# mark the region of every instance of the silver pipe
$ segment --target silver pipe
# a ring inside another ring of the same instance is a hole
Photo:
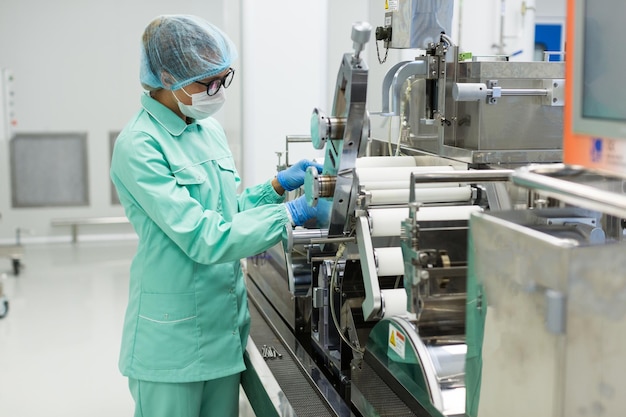
[[[323,237],[318,239],[316,238],[311,239],[310,242],[312,244],[333,243],[348,243],[356,241],[355,237],[339,237],[333,238]]]
[[[328,235],[328,229],[294,229],[292,233],[293,239],[293,244],[307,244],[312,243],[313,240],[318,239],[325,239]]]
[[[501,89],[499,93],[503,96],[544,96],[548,95],[548,89]]]
[[[287,135],[285,140],[289,143],[294,143],[311,142],[312,140],[310,135]]]
[[[388,116],[400,115],[400,107],[403,83],[411,76],[415,76],[426,77],[427,73],[427,63],[422,59],[417,61],[403,61],[393,66],[386,74],[383,82],[382,101],[382,108],[381,115]],[[392,95],[391,108],[390,110],[389,98],[390,90]]]
[[[302,245],[312,244],[335,243],[355,242],[355,237],[346,237],[328,238],[328,229],[292,229],[289,241],[289,250],[293,249],[293,245],[303,244]]]
[[[450,182],[469,183],[478,182],[509,181],[511,176],[514,171],[505,169],[501,170],[476,170],[458,171],[436,172],[412,172],[410,179],[411,186],[409,200],[411,202],[415,202],[415,184],[434,182],[441,182],[445,183]]]
[[[514,171],[512,170],[503,169],[501,170],[479,170],[449,171],[427,172],[411,172],[411,184],[425,183],[430,182],[462,182],[467,183],[485,181],[508,181]]]
[[[590,186],[562,179],[567,176],[579,176],[585,172],[582,168],[568,167],[564,164],[555,164],[548,167],[542,166],[518,168],[511,177],[513,183],[522,187],[538,190],[549,196],[569,204],[612,215],[621,218],[626,218],[626,195],[603,190]],[[550,177],[551,174],[559,175],[560,178]]]

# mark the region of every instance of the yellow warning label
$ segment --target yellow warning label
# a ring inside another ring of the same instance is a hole
[[[389,328],[389,339],[388,347],[403,359],[405,358],[405,343],[406,339],[403,333],[390,323]]]
[[[385,3],[385,10],[388,10],[389,9],[389,5],[388,0],[386,0]]]

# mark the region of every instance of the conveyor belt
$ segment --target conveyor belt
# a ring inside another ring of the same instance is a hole
[[[419,417],[428,416],[420,406],[418,415],[414,410],[409,409],[390,388],[369,365],[365,360],[360,369],[353,370],[352,375],[352,393],[353,401],[357,407],[364,415],[368,414],[367,410],[374,409],[380,417],[394,417],[398,416],[409,417]]]
[[[250,304],[251,323],[250,336],[260,353],[264,345],[273,347],[283,357],[269,359],[265,361],[276,381],[298,417],[353,416],[348,407],[334,392],[327,381],[323,379],[320,371],[312,364],[302,359],[306,355],[282,321],[266,302],[252,281],[248,281]],[[328,395],[322,396],[319,391],[324,391]]]

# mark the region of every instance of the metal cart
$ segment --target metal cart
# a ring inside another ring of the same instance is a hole
[[[18,242],[14,245],[0,245],[0,257],[8,257],[12,263],[12,267],[14,275],[18,276],[22,267],[21,259],[23,254],[23,247]]]
[[[19,227],[16,231],[16,242],[12,245],[0,245],[0,257],[7,257],[11,260],[13,272],[15,276],[18,276],[22,267],[21,259],[23,254],[23,248],[20,242],[21,229]],[[0,280],[0,319],[4,318],[8,314],[9,306],[9,302],[3,291],[3,284]]]
[[[21,233],[24,230],[18,227],[16,230],[15,241],[15,245],[0,245],[0,257],[9,257],[12,263],[13,272],[15,276],[18,276],[22,267],[21,260],[23,253],[23,248],[21,244]],[[2,219],[2,215],[0,212],[0,220]],[[0,293],[1,296],[1,290]]]
[[[0,282],[0,319],[4,318],[8,314],[9,304],[8,299],[4,296],[2,282]]]

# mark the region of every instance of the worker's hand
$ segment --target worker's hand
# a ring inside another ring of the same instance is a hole
[[[277,179],[281,186],[287,191],[295,190],[303,185],[304,183],[306,169],[310,166],[315,166],[320,174],[322,172],[323,166],[317,163],[304,159],[306,160],[301,160],[287,169],[282,171],[279,171],[277,175]]]
[[[307,220],[314,218],[317,214],[317,208],[309,206],[306,200],[306,196],[302,194],[302,196],[294,200],[289,201],[285,203],[289,213],[291,219],[294,226],[300,226],[304,224]]]

